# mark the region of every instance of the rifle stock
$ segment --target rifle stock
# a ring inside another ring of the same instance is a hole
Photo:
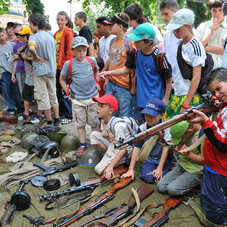
[[[65,219],[64,221],[58,224],[54,225],[56,227],[65,227],[71,224],[81,218],[85,215],[90,213],[97,208],[110,200],[115,196],[115,192],[122,188],[126,187],[132,180],[132,178],[131,177],[123,179],[122,177],[108,192],[107,192],[96,199],[77,212],[76,213],[75,215]]]
[[[67,189],[66,190],[54,193],[50,193],[45,195],[40,196],[40,199],[41,201],[46,199],[47,200],[51,200],[54,198],[71,193],[87,189],[93,189],[104,181],[106,180],[106,176],[105,171],[100,178],[95,179],[83,182],[78,186],[76,186],[74,185]],[[114,168],[114,174],[116,175],[118,174],[121,175],[128,171],[127,170],[124,165],[120,165]]]
[[[111,226],[116,224],[118,221],[125,217],[129,215],[133,212],[134,207],[136,206],[136,202],[134,196],[132,196],[129,201],[129,203],[121,208],[112,215],[104,220],[102,222],[105,224],[111,225]],[[144,183],[143,183],[138,190],[138,195],[140,202],[141,202],[154,192],[154,189],[146,184]],[[101,227],[103,225],[97,225]],[[103,227],[105,226],[104,224]]]
[[[181,203],[184,198],[184,196],[180,196],[182,197],[170,197],[166,203],[164,205],[163,211],[158,214],[153,218],[149,221],[142,226],[144,227],[152,227],[154,225],[161,219],[170,212],[170,210],[176,207]]]
[[[18,120],[18,118],[16,117],[0,117],[0,124],[2,122],[6,122],[12,124],[17,124]]]
[[[13,215],[15,210],[16,210],[16,205],[14,204],[10,204],[10,202],[7,202],[5,206],[4,207],[6,210],[4,214],[1,218],[0,225],[2,227],[10,227],[10,221]]]
[[[207,103],[203,103],[198,106],[194,107],[193,107],[189,109],[183,113],[176,116],[168,120],[150,128],[146,130],[139,133],[125,141],[121,142],[123,143],[117,144],[114,146],[117,148],[119,148],[125,145],[132,145],[132,144],[143,140],[155,134],[160,131],[170,127],[171,126],[178,123],[183,120],[189,119],[194,117],[195,113],[194,115],[193,109],[198,110],[205,113],[206,114],[210,114],[208,113],[214,112],[218,110],[217,103],[216,105],[213,101],[212,103],[209,103],[209,106]]]

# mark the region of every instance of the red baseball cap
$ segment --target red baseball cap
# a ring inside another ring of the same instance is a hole
[[[91,99],[95,102],[97,102],[105,104],[109,104],[111,108],[115,109],[114,110],[115,113],[118,109],[118,103],[117,99],[113,96],[109,94],[105,94],[104,96],[100,97],[95,97]]]

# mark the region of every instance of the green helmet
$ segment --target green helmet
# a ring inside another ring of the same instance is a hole
[[[33,132],[34,133],[24,135],[21,140],[21,146],[22,148],[27,150],[31,142],[37,137],[38,137],[38,134]]]
[[[60,146],[61,150],[66,151],[74,151],[78,149],[80,145],[80,141],[79,141],[78,137],[74,136],[76,135],[71,135],[69,134],[65,136],[61,141]]]
[[[68,134],[65,132],[49,132],[51,133],[47,133],[46,136],[52,141],[54,141],[58,143],[59,145],[61,142],[61,140]]]
[[[36,126],[32,124],[24,124],[23,126],[19,127],[18,128],[19,134],[20,132],[20,138],[24,138],[22,137],[27,134],[36,133],[37,129],[37,126]]]
[[[97,165],[101,160],[104,154],[93,146],[92,146],[88,148],[81,157],[80,162],[80,164],[85,165]]]

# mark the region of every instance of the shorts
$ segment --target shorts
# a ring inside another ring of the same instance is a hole
[[[22,97],[24,101],[32,102],[34,99],[34,86],[31,86],[25,83],[24,86],[22,93]]]
[[[75,124],[77,128],[84,128],[86,125],[87,124],[91,126],[93,128],[98,126],[100,122],[97,115],[97,109],[98,103],[93,101],[91,98],[90,99],[80,100],[72,99],[72,107],[73,117]]]
[[[52,107],[56,107],[58,106],[58,102],[56,94],[56,78],[54,77],[50,77],[43,75],[45,76],[35,76],[34,79],[34,97],[38,104],[38,109],[41,110],[47,110],[51,108]]]

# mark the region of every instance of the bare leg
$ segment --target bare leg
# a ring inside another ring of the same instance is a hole
[[[96,126],[98,127],[91,127],[92,131],[100,131],[100,125]]]
[[[53,112],[55,120],[56,119],[60,118],[59,117],[59,108],[57,105],[56,107],[52,107]]]
[[[85,127],[83,128],[77,128],[79,139],[81,144],[82,143],[86,143],[86,134]]]
[[[51,121],[52,120],[51,115],[51,110],[49,109],[45,110],[44,111],[47,121]]]
[[[24,101],[24,114],[29,116],[29,110],[31,107],[31,106],[30,102],[26,101]]]

